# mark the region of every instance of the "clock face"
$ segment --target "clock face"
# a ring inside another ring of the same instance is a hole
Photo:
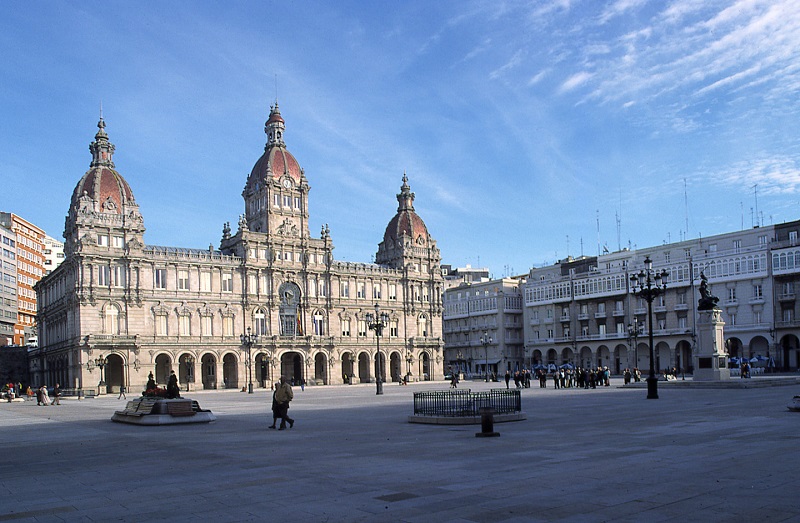
[[[290,180],[288,179],[284,179],[283,184],[284,187],[288,189],[292,188],[292,184]]]

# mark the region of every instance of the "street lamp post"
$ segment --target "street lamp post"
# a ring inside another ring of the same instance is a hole
[[[635,357],[636,368],[638,368],[638,337],[642,334],[642,330],[645,325],[640,325],[638,321],[638,317],[634,314],[632,323],[628,323],[628,341],[633,342]]]
[[[666,288],[666,284],[665,280],[668,275],[667,271],[655,272],[652,267],[652,262],[648,254],[644,261],[644,269],[637,274],[632,274],[630,278],[633,294],[646,300],[648,304],[649,344],[649,376],[646,381],[648,390],[647,399],[658,399],[657,385],[658,381],[655,374],[654,359],[653,322],[652,302],[657,297],[665,292]]]
[[[240,342],[247,348],[247,359],[245,363],[248,371],[248,393],[253,394],[252,372],[251,357],[251,349],[253,345],[257,343],[258,334],[251,334],[251,328],[247,326],[247,334],[240,334]]]
[[[187,393],[190,389],[190,384],[193,380],[193,367],[195,360],[193,356],[187,355],[185,358],[186,367],[187,385]]]
[[[378,302],[374,305],[375,314],[369,313],[366,314],[366,319],[369,329],[375,331],[377,349],[375,366],[376,368],[376,395],[382,395],[383,393],[381,365],[382,356],[380,350],[380,339],[383,329],[387,326],[389,319],[389,315],[385,312],[381,312]]]
[[[488,370],[489,366],[488,359],[488,347],[492,342],[492,338],[488,335],[488,331],[485,331],[483,336],[479,339],[484,348],[485,354],[485,382],[488,382]]]
[[[104,377],[103,371],[104,367],[108,365],[108,359],[101,355],[94,360],[94,364],[100,369],[100,381],[98,385],[98,390],[102,390],[102,389],[106,384]]]

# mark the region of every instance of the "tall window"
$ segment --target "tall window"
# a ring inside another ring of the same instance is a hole
[[[358,337],[366,337],[367,333],[367,324],[365,320],[358,320]]]
[[[736,289],[734,288],[729,288],[728,291],[728,300],[731,301],[735,301],[736,299]]]
[[[200,292],[211,292],[211,272],[200,272]]]
[[[397,292],[396,285],[394,284],[390,284],[389,287],[389,300],[396,300],[397,298]]]
[[[233,292],[233,278],[231,273],[223,273],[221,281],[221,288],[222,292]]]
[[[108,235],[102,234],[101,234],[97,236],[97,242],[98,246],[102,246],[107,247],[109,244],[109,239]]]
[[[156,335],[160,336],[164,336],[168,335],[168,315],[160,314],[155,317]]]
[[[343,319],[341,323],[342,332],[342,336],[345,337],[349,337],[350,335],[350,320],[348,319]]]
[[[763,290],[762,285],[758,284],[757,284],[753,286],[753,298],[755,299],[759,299],[763,298]]]
[[[398,337],[399,333],[398,325],[398,321],[394,319],[390,321],[390,337]]]
[[[255,334],[262,336],[267,335],[267,322],[265,313],[263,309],[257,309],[254,315],[253,321],[254,325]]]
[[[380,299],[381,297],[381,288],[380,283],[374,283],[373,286],[372,295],[373,299]]]
[[[124,244],[123,237],[119,236],[113,236],[112,239],[112,243],[113,247],[118,248],[123,248]]]
[[[366,298],[365,285],[365,283],[361,282],[360,281],[357,285],[357,298],[361,299]]]
[[[201,330],[203,336],[213,336],[213,316],[206,315],[201,317]]]
[[[126,268],[122,265],[116,265],[114,268],[114,285],[117,287],[125,287],[126,283]]]
[[[427,317],[423,314],[419,316],[418,323],[419,330],[418,331],[420,336],[424,337],[428,337],[428,324]]]
[[[107,266],[102,266],[102,265],[98,267],[98,286],[110,286],[110,268]]]
[[[313,323],[314,335],[321,336],[325,335],[325,317],[321,311],[315,311],[312,318]]]
[[[178,290],[182,290],[185,291],[189,290],[189,274],[188,270],[178,270]]]
[[[341,281],[340,286],[340,291],[341,297],[348,298],[349,298],[349,281]]]
[[[234,318],[231,316],[223,316],[223,336],[234,336]]]
[[[190,329],[190,321],[191,317],[188,315],[182,315],[178,317],[179,321],[179,334],[182,336],[188,336],[191,334]]]
[[[106,333],[113,335],[120,335],[119,318],[119,311],[115,305],[111,305],[106,308],[105,315],[105,329]]]
[[[318,283],[318,289],[320,298],[321,297],[326,297],[327,295],[327,285],[325,281],[321,279]]]
[[[167,283],[166,279],[167,273],[166,269],[162,268],[154,269],[154,284],[155,288],[160,289],[167,289]]]

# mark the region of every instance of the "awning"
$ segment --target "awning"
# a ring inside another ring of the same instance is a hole
[[[484,365],[486,364],[486,360],[473,360],[473,364],[478,365]],[[500,360],[496,360],[489,360],[489,365],[495,365],[499,364]]]

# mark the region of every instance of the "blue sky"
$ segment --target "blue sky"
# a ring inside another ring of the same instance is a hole
[[[0,2],[0,172],[3,182],[0,209],[20,214],[60,238],[71,192],[87,168],[101,102],[118,170],[129,181],[145,218],[147,244],[205,248],[218,245],[224,221],[234,224],[243,211],[242,186],[265,145],[264,124],[276,95],[286,124],[286,143],[310,179],[311,233],[329,223],[337,259],[370,262],[393,214],[404,170],[416,195],[415,206],[441,249],[444,264],[488,266],[495,277],[520,273],[570,255],[597,255],[599,245],[635,248],[800,219],[800,3],[795,0],[664,0],[459,1],[213,2]]]

